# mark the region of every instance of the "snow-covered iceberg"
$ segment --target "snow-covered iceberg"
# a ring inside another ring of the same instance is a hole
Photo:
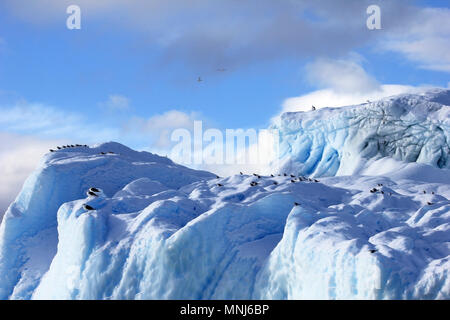
[[[359,105],[340,108],[325,108],[312,112],[284,113],[273,128],[279,130],[281,138],[280,155],[277,164],[287,171],[317,176],[352,175],[365,166],[367,160],[387,157],[408,162],[424,163],[441,168],[450,169],[450,90],[435,89],[421,94],[405,94]]]
[[[449,120],[449,92],[441,90],[418,96],[401,96],[361,106],[284,115],[281,125],[283,171],[264,176],[241,174],[220,178],[210,173],[188,169],[156,155],[131,150],[119,144],[110,143],[91,148],[70,148],[48,154],[8,210],[0,228],[0,299],[351,299],[450,299],[450,174],[448,156]],[[381,131],[390,148],[380,148],[378,142]],[[381,109],[390,115],[380,119],[373,115]],[[392,123],[385,129],[383,119]],[[388,134],[388,129],[400,128]]]

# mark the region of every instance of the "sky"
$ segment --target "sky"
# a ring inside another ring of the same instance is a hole
[[[91,144],[109,141],[118,141],[136,149],[165,154],[173,145],[169,138],[170,132],[178,128],[191,128],[194,120],[203,121],[204,126],[221,130],[243,128],[265,129],[281,112],[310,110],[311,105],[335,107],[363,102],[399,93],[412,92],[429,87],[450,87],[450,1],[404,0],[189,0],[96,0],[1,0],[0,5],[0,139],[0,173],[3,182],[0,188],[0,213],[13,200],[24,180],[36,166],[40,158],[51,147],[63,144]],[[81,11],[81,29],[68,29],[66,23],[70,15],[66,12],[68,5],[78,5]],[[379,6],[381,14],[381,29],[368,30],[366,22],[369,17],[366,10],[371,5]]]

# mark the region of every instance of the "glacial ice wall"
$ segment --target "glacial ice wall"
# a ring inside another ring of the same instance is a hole
[[[350,175],[357,172],[367,160],[388,157],[398,160],[428,164],[440,168],[450,168],[450,90],[436,89],[422,94],[408,94],[386,98],[379,101],[340,108],[328,108],[307,112],[285,113],[273,127],[280,131],[280,156],[276,165],[285,171],[316,176]]]

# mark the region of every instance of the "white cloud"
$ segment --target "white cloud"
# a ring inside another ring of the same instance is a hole
[[[410,60],[418,64],[420,68],[438,71],[450,72],[450,9],[446,8],[426,8],[419,12],[415,20],[396,32],[391,33],[386,41],[381,44],[384,49],[398,52],[406,56]]]
[[[341,92],[332,88],[324,89],[311,92],[301,96],[286,99],[283,104],[283,112],[310,111],[313,104],[318,109],[326,107],[340,107],[364,103],[368,100],[373,101],[386,97],[399,94],[416,92],[420,91],[420,88],[411,86],[397,85],[381,85],[378,89],[371,91],[360,93],[362,92],[349,93],[351,92]]]
[[[192,132],[195,119],[196,120],[200,120],[200,114],[195,112],[187,113],[176,110],[171,110],[162,114],[156,115],[150,118],[146,119],[135,117],[128,122],[125,127],[127,133],[137,131],[140,133],[150,133],[150,138],[154,141],[150,144],[158,150],[159,148],[162,152],[166,152],[173,143],[170,138],[172,133],[175,129],[186,129]]]
[[[372,92],[379,89],[379,83],[374,78],[367,74],[360,64],[356,61],[352,60],[346,60],[342,59],[336,60],[321,58],[306,66],[306,74],[310,82],[320,87],[330,87],[338,92],[345,93],[361,93]]]
[[[8,206],[15,198],[19,192],[25,180],[36,167],[43,155],[48,152],[49,148],[53,148],[62,141],[52,140],[42,140],[35,137],[8,133],[0,132],[0,141],[2,141],[2,147],[0,150],[0,174],[1,178],[0,191],[0,220]]]
[[[125,111],[129,109],[130,109],[130,100],[126,97],[122,95],[116,94],[112,94],[114,95],[109,95],[107,100],[103,102],[100,102],[99,105],[100,107],[108,109],[110,111]]]
[[[121,137],[119,129],[102,126],[98,121],[94,122],[87,118],[81,114],[68,112],[52,107],[37,103],[30,103],[22,101],[13,106],[1,106],[0,119],[0,125],[3,131],[32,135],[48,139],[69,139],[75,143],[94,143],[112,140]]]
[[[364,70],[359,61],[354,57],[347,60],[342,60],[319,59],[306,67],[306,76],[312,83],[318,87],[318,90],[303,95],[298,97],[289,98],[284,101],[282,107],[282,113],[287,112],[310,111],[313,105],[318,109],[326,107],[340,107],[365,103],[367,100],[374,101],[386,97],[406,93],[412,93],[421,91],[424,87],[419,87],[391,84],[381,84]]]

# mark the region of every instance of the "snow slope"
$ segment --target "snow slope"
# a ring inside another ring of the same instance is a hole
[[[279,163],[276,164],[289,172],[318,176],[350,175],[358,171],[368,159],[378,159],[384,157],[392,157],[393,159],[427,164],[442,168],[450,169],[450,90],[437,89],[419,94],[408,94],[390,97],[374,102],[341,108],[325,108],[312,112],[285,113],[273,128],[279,130],[281,138]]]
[[[65,203],[58,211],[59,240],[57,253],[48,271],[32,295],[36,299],[303,299],[373,299],[450,298],[450,200],[450,171],[425,165],[397,162],[390,165],[397,175],[395,179],[384,176],[346,176],[291,183],[291,176],[260,177],[245,175],[196,182],[177,190],[165,190],[152,195],[132,195],[116,198],[86,198]],[[98,210],[88,212],[81,207],[85,202]],[[424,181],[415,180],[417,172],[424,176]],[[379,191],[371,194],[372,187],[377,187]],[[375,162],[367,171],[381,164]],[[249,184],[254,181],[259,182],[256,187]],[[148,193],[145,187],[140,193]]]
[[[57,227],[57,212],[60,206],[66,202],[83,197],[88,188],[94,185],[103,189],[106,195],[112,196],[133,180],[140,178],[147,178],[157,181],[161,187],[176,189],[195,181],[216,177],[210,173],[192,170],[175,164],[169,159],[145,152],[137,152],[117,143],[106,143],[92,148],[80,147],[63,149],[46,155],[37,169],[26,181],[21,192],[7,210],[0,228],[0,273],[2,277],[0,281],[0,298],[29,298],[32,290],[36,287],[41,277],[47,270],[56,251],[58,242]]]
[[[47,155],[8,210],[0,228],[0,299],[341,299],[450,299],[450,170],[448,166],[448,91],[437,90],[425,95],[395,97],[363,106],[284,115],[281,125],[283,171],[267,176],[248,174],[219,178],[209,173],[191,170],[152,154],[135,152],[119,144],[110,143],[91,148],[64,149]],[[86,191],[91,187],[101,188],[96,196],[87,196]],[[380,148],[379,139],[389,139],[388,148]],[[376,117],[381,108],[388,116]],[[383,119],[392,124],[387,127],[382,124]],[[318,180],[308,177],[306,173],[316,176]]]

